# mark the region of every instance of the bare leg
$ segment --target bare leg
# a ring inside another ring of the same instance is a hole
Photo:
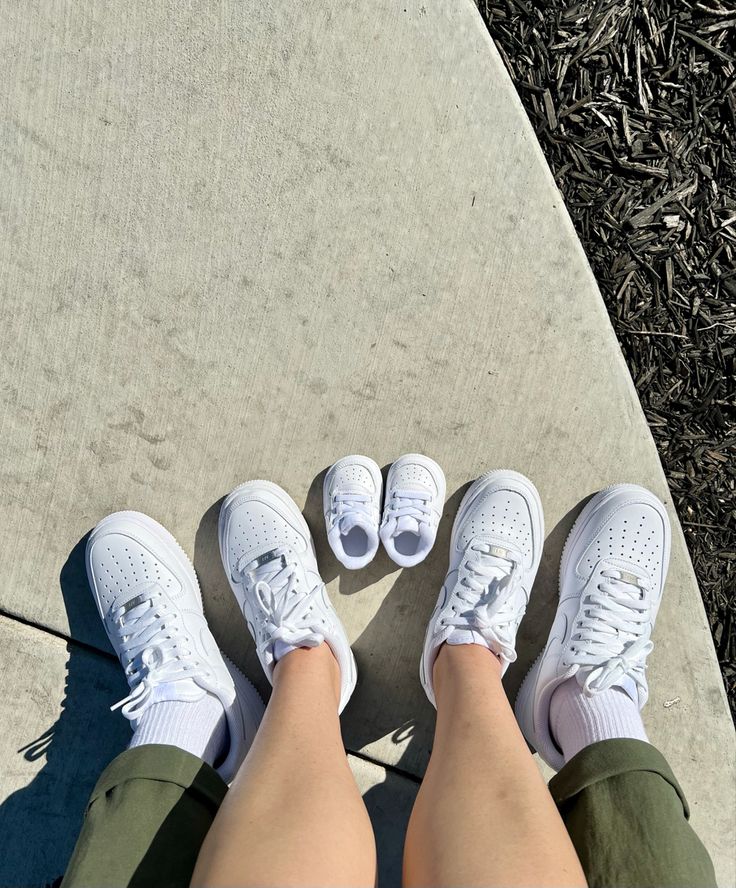
[[[404,857],[404,883],[408,886],[564,886],[585,886],[585,878],[567,832],[518,727],[502,686],[500,662],[491,652],[479,645],[445,645],[440,649],[433,673],[438,712],[432,756],[408,826]]]
[[[229,792],[202,847],[192,881],[192,886],[280,886],[374,886],[376,877],[375,842],[369,818],[348,764],[341,738],[337,707],[340,694],[339,668],[328,645],[324,644],[314,649],[299,649],[286,655],[276,666],[273,693],[256,739]]]

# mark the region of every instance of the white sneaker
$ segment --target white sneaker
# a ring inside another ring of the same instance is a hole
[[[428,457],[418,454],[408,454],[402,456],[393,463],[388,473],[382,523],[380,529],[380,538],[391,559],[402,567],[411,567],[421,562],[428,554],[434,544],[445,501],[446,485],[444,473],[438,464]]]
[[[108,636],[124,668],[131,693],[116,705],[131,722],[134,729],[149,706],[162,701],[197,701],[209,693],[218,698],[224,707],[230,739],[228,755],[217,770],[226,782],[233,779],[252,742],[263,714],[264,706],[256,690],[221,653],[208,627],[203,611],[198,581],[192,564],[173,536],[153,519],[139,512],[125,511],[108,515],[92,531],[86,547],[86,562],[88,579]]]
[[[367,565],[375,556],[379,543],[379,526],[381,518],[382,475],[379,467],[373,460],[364,456],[355,455],[345,457],[334,464],[326,474],[323,487],[323,505],[328,541],[337,559],[348,569],[358,569]]]
[[[586,694],[593,695],[614,685],[624,690],[642,708],[647,699],[646,659],[653,646],[650,638],[661,600],[670,554],[670,525],[664,505],[649,491],[636,485],[620,484],[601,491],[584,507],[571,530],[563,550],[559,578],[560,600],[547,645],[525,678],[516,700],[516,717],[527,740],[550,766],[559,770],[565,761],[550,732],[549,711],[553,691],[563,682],[574,675]]]
[[[329,599],[318,569],[311,533],[297,505],[286,492],[274,483],[259,480],[245,483],[234,490],[224,501],[219,516],[219,538],[221,557],[229,580],[256,644],[257,653],[268,679],[272,680],[276,660],[275,647],[315,647],[324,642],[329,645],[338,662],[341,672],[341,695],[339,711],[347,704],[356,684],[357,672],[354,658],[344,629]]]
[[[496,470],[482,476],[471,485],[463,498],[454,522],[451,536],[449,569],[435,609],[429,621],[420,668],[420,679],[429,699],[436,706],[433,684],[433,667],[439,648],[449,639],[457,643],[477,643],[487,647],[501,659],[503,673],[516,658],[515,640],[518,627],[525,612],[541,557],[544,534],[543,512],[538,492],[530,480],[514,471]]]

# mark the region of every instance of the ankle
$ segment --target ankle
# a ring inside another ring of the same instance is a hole
[[[476,644],[467,644],[453,645],[445,643],[440,648],[434,663],[433,682],[438,705],[441,698],[466,691],[476,692],[479,684],[501,683],[502,665],[498,657],[485,646]]]
[[[273,675],[273,689],[281,689],[306,682],[311,685],[326,686],[339,704],[341,693],[341,673],[339,664],[330,646],[325,642],[313,648],[299,647],[284,655],[276,664]]]

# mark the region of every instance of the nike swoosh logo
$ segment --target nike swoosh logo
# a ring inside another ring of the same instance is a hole
[[[206,656],[208,656],[212,653],[210,648],[208,635],[209,633],[207,629],[203,628],[200,632],[200,643],[203,651]]]
[[[568,620],[567,615],[563,612],[562,617],[564,620],[564,629],[559,636],[555,632],[555,635],[549,637],[545,650],[547,650],[556,642],[562,645],[564,641],[567,634],[568,626]]]
[[[561,636],[561,643],[565,638],[567,634],[568,628],[568,620],[567,616],[564,612],[562,615],[564,620],[564,629]]]
[[[440,609],[444,608],[446,604],[449,597],[448,591],[446,587],[447,586],[443,586],[442,591],[443,599],[439,607]]]

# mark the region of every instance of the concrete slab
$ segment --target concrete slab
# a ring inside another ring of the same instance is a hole
[[[4,728],[0,741],[0,759],[5,763],[0,781],[0,885],[46,886],[63,873],[76,840],[88,796],[104,766],[126,747],[131,735],[127,722],[109,711],[110,701],[124,695],[126,687],[120,668],[113,659],[63,641],[34,628],[0,617],[0,670],[4,677],[0,716]],[[368,761],[350,755],[350,763],[374,825],[379,857],[379,884],[387,886],[400,884],[403,839],[418,783]]]
[[[544,640],[554,604],[556,561],[575,509],[584,497],[616,479],[646,483],[671,505],[660,464],[594,280],[515,92],[470,0],[282,3],[165,2],[118,10],[93,2],[24,4],[7,11],[0,40],[4,228],[0,237],[0,359],[3,371],[0,464],[1,525],[0,608],[102,648],[106,647],[80,571],[81,538],[107,511],[127,507],[146,510],[167,525],[195,558],[213,627],[225,648],[256,675],[252,651],[218,565],[214,527],[218,500],[238,481],[261,475],[282,483],[307,510],[328,584],[355,644],[362,681],[344,720],[349,747],[418,775],[427,763],[433,717],[416,680],[421,637],[444,571],[449,525],[465,483],[486,469],[506,465],[530,474],[540,488],[548,524],[547,548],[531,612],[522,629],[519,665],[508,677],[511,693]],[[681,532],[676,524],[670,580],[656,635],[648,724],[685,786],[725,884],[733,882],[734,736],[708,628]],[[320,471],[338,457],[358,449],[385,463],[408,450],[425,450],[444,465],[451,495],[436,550],[422,567],[399,573],[382,556],[365,572],[345,574],[327,551],[319,511]]]

